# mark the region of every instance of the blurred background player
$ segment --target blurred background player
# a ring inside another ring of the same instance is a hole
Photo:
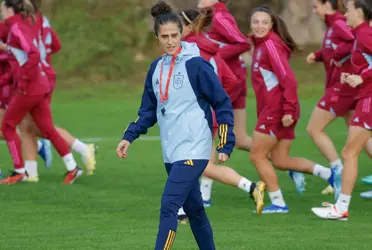
[[[346,143],[343,149],[342,154],[344,165],[342,173],[342,189],[335,205],[327,203],[325,207],[319,208],[312,208],[313,213],[320,218],[332,220],[347,220],[349,215],[349,208],[352,192],[354,188],[358,172],[358,159],[361,152],[369,139],[370,139],[372,126],[372,71],[371,67],[372,55],[372,29],[369,25],[369,22],[372,18],[372,1],[358,0],[352,0],[347,3],[347,10],[346,15],[347,19],[347,23],[353,30],[356,42],[352,52],[351,58],[354,74],[342,73],[341,79],[341,83],[348,84],[353,87],[358,87],[357,102],[354,114],[351,120]]]
[[[251,71],[252,83],[256,96],[258,120],[253,136],[253,141],[250,156],[251,161],[256,168],[260,177],[266,183],[272,205],[264,208],[262,212],[266,214],[275,213],[285,213],[289,212],[288,207],[284,201],[278,182],[275,170],[270,163],[268,156],[270,153],[273,165],[278,169],[283,170],[291,170],[311,174],[318,176],[334,185],[334,171],[314,163],[304,158],[293,158],[289,156],[292,140],[295,139],[295,127],[299,118],[300,108],[297,93],[297,82],[289,64],[289,59],[292,51],[296,50],[297,46],[287,29],[283,21],[268,8],[264,6],[253,10],[251,19],[252,41],[255,47],[254,51]]]
[[[160,128],[163,156],[168,176],[162,197],[159,229],[155,250],[171,249],[177,229],[177,212],[182,205],[190,220],[190,225],[200,250],[215,250],[212,228],[206,215],[200,193],[199,180],[207,165],[212,151],[212,107],[215,111],[219,127],[220,142],[218,146],[218,158],[220,162],[225,162],[229,158],[235,143],[235,137],[233,131],[233,112],[230,100],[223,88],[213,68],[208,62],[201,58],[198,47],[192,43],[181,42],[181,38],[183,26],[179,15],[172,12],[171,7],[161,1],[152,8],[151,13],[155,20],[154,31],[164,52],[164,56],[154,61],[148,73],[141,105],[136,122],[130,124],[123,137],[117,149],[117,154],[123,158],[127,158],[127,151],[132,142],[157,122]]]
[[[6,25],[2,22],[0,22],[0,83],[0,123],[1,123],[6,111],[8,105],[9,105],[11,98],[14,94],[15,88],[13,84],[13,77],[11,72],[11,68],[8,60],[7,47],[6,42],[8,35],[9,31]],[[41,156],[45,163],[45,165],[48,169],[51,165],[52,161],[51,145],[49,140],[42,139],[37,141],[38,146],[36,155],[37,157],[37,152]],[[2,134],[0,130],[0,139],[5,140]]]
[[[240,31],[235,19],[226,7],[227,0],[198,0],[198,7],[203,12],[209,9],[214,10],[214,15],[211,26],[206,35],[205,36],[220,47],[219,53],[222,58],[228,65],[238,79],[238,84],[235,90],[237,98],[232,103],[234,111],[234,132],[236,136],[236,148],[247,151],[250,151],[252,139],[246,134],[246,108],[247,86],[247,71],[245,63],[240,54],[250,51],[250,45],[247,39]],[[201,184],[201,190],[205,204],[210,205],[211,192],[213,180],[206,177],[202,177]]]
[[[51,64],[51,56],[56,53],[61,49],[61,44],[58,36],[51,26],[46,16],[43,16],[41,10],[41,0],[31,0],[35,10],[35,23],[33,26],[36,34],[39,38],[39,48],[41,59],[42,67],[48,79],[50,88],[50,93],[48,97],[50,103],[51,103],[52,95],[55,89],[56,73]],[[37,136],[41,136],[40,130],[37,127],[29,114],[22,122],[20,127],[23,134],[22,138],[22,142],[24,146],[25,160],[25,167],[28,174],[28,178],[27,181],[32,182],[39,182],[36,156],[37,148],[36,144]],[[95,152],[96,149],[94,144],[86,144],[72,136],[69,132],[62,128],[56,127],[57,130],[73,151],[77,152],[81,155],[83,162],[86,166],[88,175],[92,175],[96,167]]]
[[[342,162],[332,141],[328,135],[324,132],[325,128],[338,117],[344,117],[347,127],[354,112],[356,104],[355,96],[358,94],[358,88],[354,88],[346,84],[340,84],[341,73],[352,73],[352,66],[350,58],[352,49],[354,45],[354,37],[350,28],[346,24],[346,17],[344,16],[345,8],[341,0],[313,0],[313,9],[320,19],[324,20],[327,27],[325,35],[322,49],[310,54],[307,58],[307,62],[310,64],[321,61],[324,63],[326,74],[326,80],[325,93],[318,103],[313,112],[308,125],[307,130],[312,139],[329,163],[331,167],[341,171],[343,167]],[[371,158],[372,156],[372,139],[366,145],[366,151]],[[333,187],[329,186],[321,192],[324,194],[333,193]]]
[[[67,145],[63,139],[54,128],[50,108],[50,104],[47,98],[47,94],[49,91],[48,81],[39,66],[41,63],[39,50],[37,46],[37,38],[34,33],[33,27],[35,10],[29,0],[4,0],[1,5],[1,9],[2,17],[9,29],[9,33],[7,41],[8,53],[8,58],[16,89],[14,96],[9,104],[1,125],[1,130],[7,142],[14,166],[14,171],[12,175],[2,180],[0,184],[14,184],[26,179],[27,175],[24,166],[21,143],[20,139],[16,132],[16,127],[24,118],[29,112],[45,138],[50,139],[65,163],[67,170],[63,184],[72,184],[76,179],[80,177],[83,171],[78,167]]]
[[[210,62],[219,78],[223,87],[229,96],[232,103],[234,103],[234,99],[239,98],[236,91],[236,87],[239,83],[235,75],[221,57],[219,51],[219,46],[205,37],[204,33],[209,27],[213,19],[213,11],[209,10],[202,14],[198,10],[189,9],[179,13],[183,23],[183,39],[187,42],[196,43],[200,51],[200,55],[206,60]],[[233,169],[229,167],[216,165],[216,149],[213,149],[210,162],[208,164],[202,176],[204,176],[222,183],[237,187],[250,194],[250,195],[255,201],[258,209],[262,209],[263,205],[263,197],[258,197],[258,195],[264,192],[265,186],[262,182],[255,183],[240,175]],[[184,219],[182,211],[179,212],[180,220]],[[205,202],[203,206],[210,206],[210,202]],[[211,201],[204,197],[202,192],[203,201]],[[212,135],[215,137],[217,133],[216,128]],[[256,189],[261,191],[255,191]]]

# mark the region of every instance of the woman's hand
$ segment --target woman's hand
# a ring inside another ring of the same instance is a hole
[[[120,158],[125,158],[123,159],[127,158],[127,153],[129,148],[131,144],[130,142],[126,140],[122,140],[118,145],[116,152],[117,154]]]
[[[293,118],[291,114],[287,114],[283,116],[282,121],[284,127],[290,127],[294,122]]]

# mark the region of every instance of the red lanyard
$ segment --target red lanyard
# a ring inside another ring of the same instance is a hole
[[[168,77],[166,83],[165,95],[164,96],[162,91],[163,75],[163,61],[162,59],[160,70],[160,82],[159,86],[160,98],[160,102],[164,102],[164,101],[168,100],[168,94],[170,82],[174,68],[175,62],[177,57],[181,51],[182,49],[182,47],[180,46],[175,53],[172,58],[171,66],[170,67]]]

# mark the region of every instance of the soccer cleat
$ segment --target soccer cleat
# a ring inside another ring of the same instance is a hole
[[[334,190],[331,185],[329,185],[324,189],[322,190],[321,194],[326,195],[330,195],[334,194]]]
[[[181,224],[188,224],[188,219],[187,215],[183,214],[184,215],[178,215],[178,223]]]
[[[63,182],[63,184],[73,184],[76,180],[77,179],[83,174],[83,170],[80,168],[76,167],[74,170],[70,171],[69,171],[65,174],[65,178]]]
[[[256,205],[256,210],[255,210],[257,215],[260,216],[264,206],[264,197],[266,185],[264,182],[258,182],[253,185],[255,185],[253,191],[251,192],[250,193]]]
[[[347,221],[348,219],[348,212],[344,212],[344,213],[338,211],[335,205],[328,203],[323,203],[322,205],[325,207],[321,207],[313,208],[311,209],[314,214],[319,217],[323,219],[332,220]]]
[[[367,192],[363,192],[359,195],[363,198],[368,199],[372,199],[372,191],[368,191]]]
[[[328,178],[328,183],[333,187],[334,193],[334,198],[336,202],[338,198],[338,197],[341,192],[342,182],[342,169],[340,168],[331,168],[331,175],[329,179]]]
[[[372,185],[372,175],[370,175],[362,178],[362,182],[364,182],[364,183]]]
[[[306,190],[305,185],[306,187],[305,177],[303,173],[293,171],[289,171],[289,175],[294,182],[296,186],[296,191],[300,194],[301,194]]]
[[[41,139],[40,141],[42,145],[38,153],[40,157],[44,160],[46,169],[47,168],[50,168],[52,164],[52,152],[51,143],[50,141],[45,139]]]
[[[83,158],[83,162],[85,163],[88,176],[93,175],[96,168],[96,154],[98,150],[98,147],[93,144],[88,144],[88,148],[86,153]]]
[[[37,176],[33,176],[35,177],[27,177],[24,181],[24,182],[37,183],[39,182],[39,177]]]
[[[263,209],[261,213],[264,214],[281,214],[288,213],[289,211],[289,209],[287,205],[283,207],[272,204],[264,208]],[[257,210],[253,211],[256,212],[256,211]]]
[[[211,207],[212,205],[211,199],[207,200],[203,200],[203,206],[206,207]]]
[[[27,177],[25,173],[18,173],[14,171],[10,176],[4,179],[0,180],[0,184],[15,184],[24,181]]]

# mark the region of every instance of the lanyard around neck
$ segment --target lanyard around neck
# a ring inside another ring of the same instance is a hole
[[[163,95],[162,87],[163,79],[163,66],[164,60],[162,60],[160,68],[160,79],[159,88],[160,98],[160,102],[164,102],[164,101],[168,100],[169,92],[169,87],[171,78],[173,73],[175,62],[177,57],[180,53],[182,49],[182,47],[180,46],[172,57],[172,61],[170,67],[167,80],[166,82],[165,95]]]

